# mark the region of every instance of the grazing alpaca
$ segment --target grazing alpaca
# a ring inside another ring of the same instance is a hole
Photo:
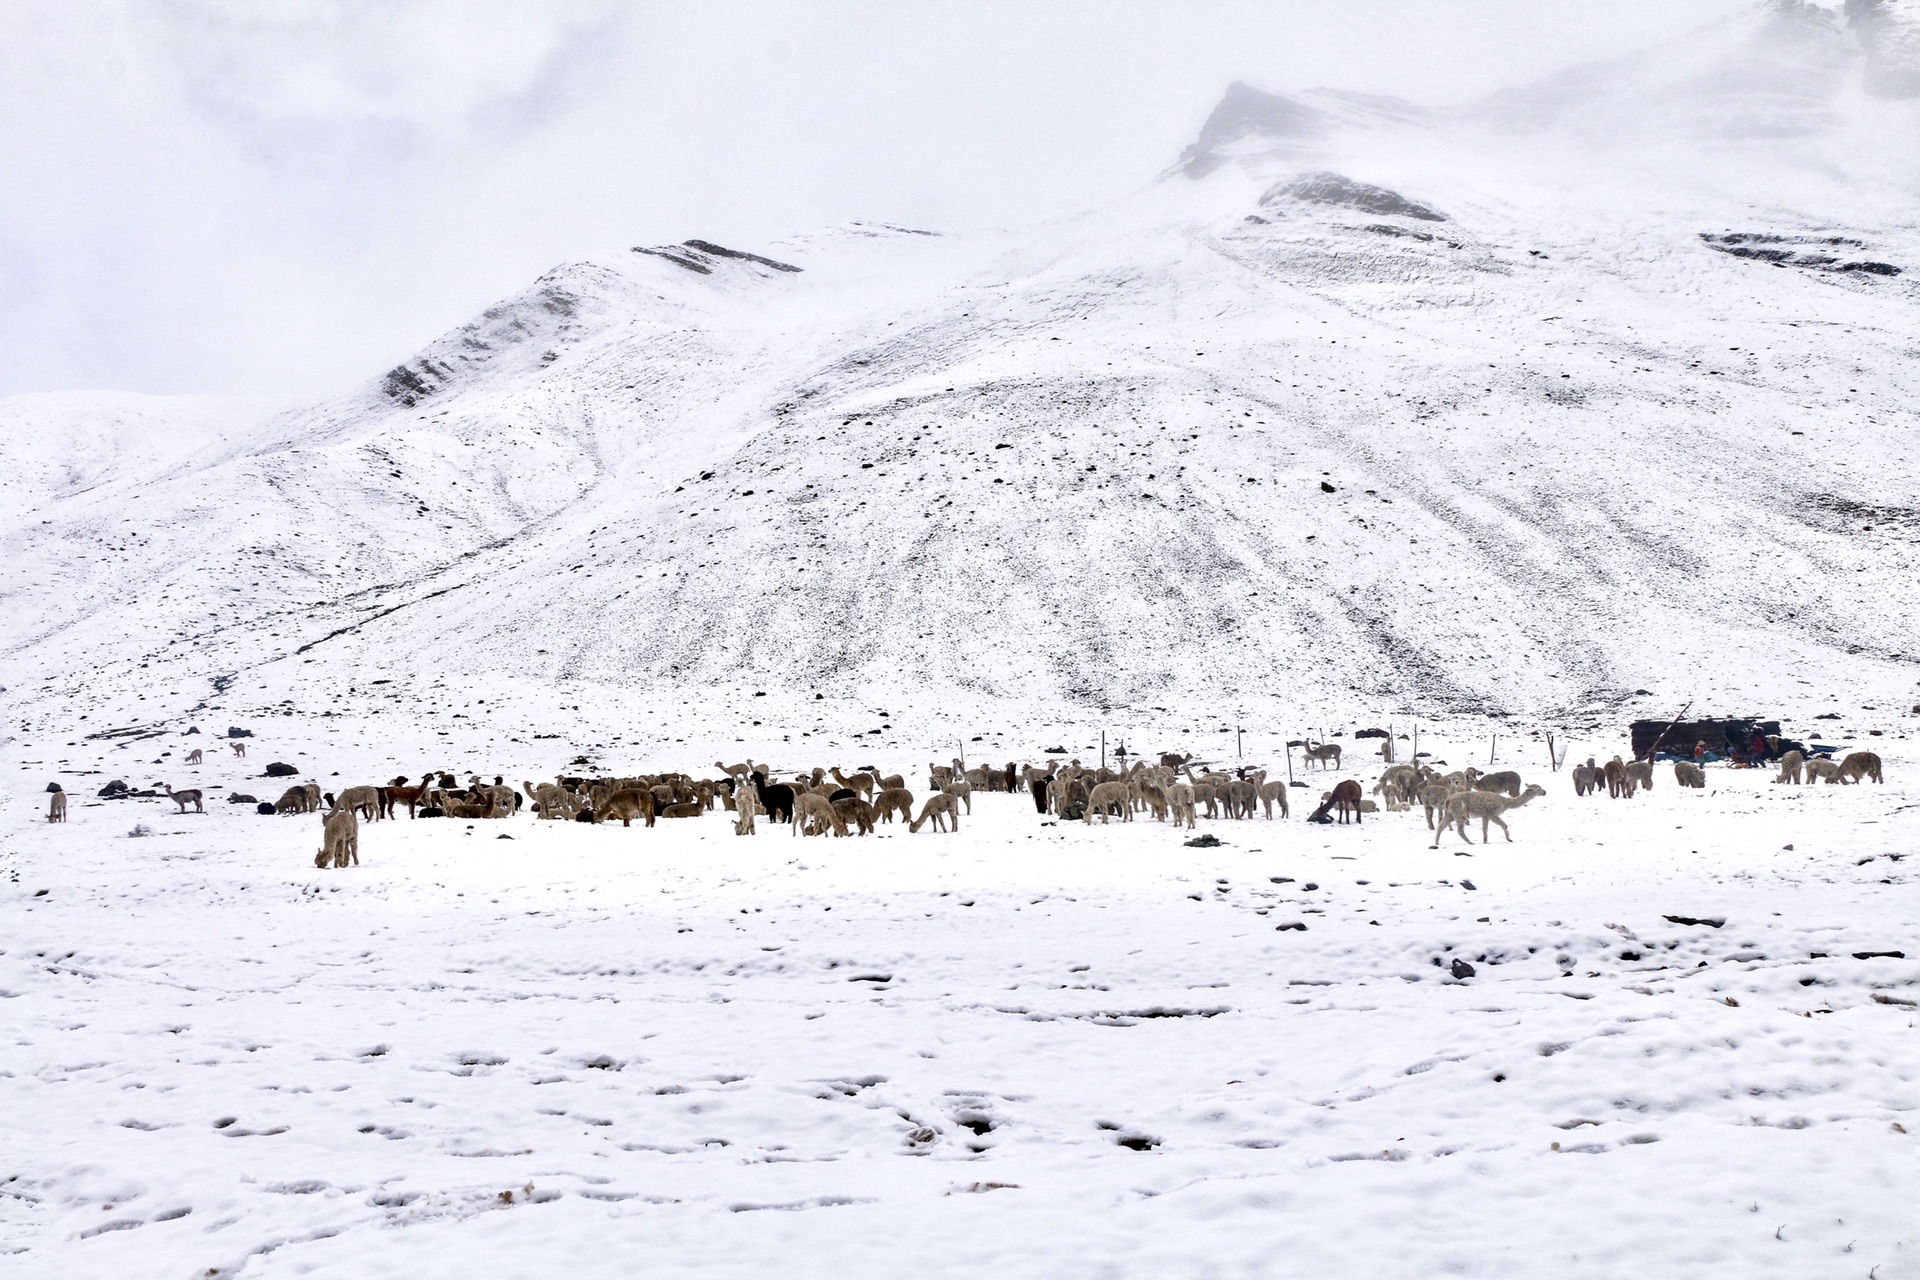
[[[849,789],[843,797],[828,801],[843,823],[851,826],[860,837],[870,834],[875,830],[876,812],[874,806]]]
[[[1675,761],[1674,770],[1676,785],[1704,790],[1705,784],[1704,770],[1697,764],[1687,761]]]
[[[623,789],[609,794],[603,807],[596,808],[596,821],[610,821],[618,818],[624,828],[629,828],[634,817],[642,818],[644,827],[655,826],[655,807],[653,798],[647,791],[640,789]],[[662,816],[672,816],[663,811]]]
[[[203,761],[203,748],[194,748],[185,756],[185,762],[191,765],[200,765]]]
[[[296,786],[288,789],[274,805],[275,814],[301,814],[312,812],[318,805],[312,801],[311,794],[306,786]]]
[[[903,822],[911,822],[912,817],[913,799],[912,793],[903,787],[887,787],[878,792],[873,803],[879,820],[885,822],[891,823],[896,812]]]
[[[1364,801],[1361,787],[1358,782],[1351,779],[1340,781],[1326,799],[1338,810],[1340,823],[1345,824],[1350,811],[1356,824],[1361,823],[1361,807]]]
[[[336,808],[323,819],[323,846],[315,861],[316,868],[331,865],[336,868],[344,868],[351,862],[356,866],[359,862],[357,851],[358,821],[354,809]]]
[[[1779,772],[1773,781],[1777,783],[1791,783],[1795,785],[1801,785],[1806,759],[1804,753],[1796,749],[1784,753],[1778,758]]]
[[[821,835],[830,829],[836,836],[843,837],[848,834],[845,823],[825,796],[813,792],[795,797],[792,813],[792,827],[795,835]]]
[[[928,797],[919,817],[909,823],[909,831],[915,833],[931,818],[934,832],[942,831],[943,818],[950,826],[950,830],[957,833],[959,826],[959,810],[955,795],[945,792]]]
[[[1508,770],[1485,774],[1474,780],[1473,785],[1474,789],[1517,796],[1521,789],[1521,778],[1517,772]]]
[[[195,812],[204,813],[202,791],[195,789],[174,792],[168,783],[162,782],[157,785],[179,806],[179,812],[185,813],[189,804],[193,806]]]
[[[1090,825],[1096,812],[1100,814],[1103,824],[1109,823],[1111,812],[1121,813],[1124,822],[1132,822],[1132,808],[1127,784],[1120,782],[1103,782],[1094,786],[1089,795],[1083,820]]]
[[[1342,749],[1339,744],[1325,744],[1317,745],[1309,744],[1303,749],[1307,763],[1325,767],[1331,762],[1331,766],[1337,770],[1340,766]]]
[[[1863,777],[1870,777],[1875,784],[1883,783],[1881,761],[1876,753],[1862,751],[1850,752],[1841,760],[1838,767],[1840,778],[1844,781],[1859,783]]]
[[[1531,799],[1545,794],[1544,788],[1530,783],[1518,798],[1512,798],[1493,793],[1470,790],[1455,794],[1446,800],[1432,848],[1438,849],[1441,837],[1449,826],[1456,826],[1462,839],[1471,844],[1467,831],[1467,822],[1475,816],[1482,820],[1483,844],[1488,840],[1489,824],[1500,825],[1507,840],[1511,843],[1511,833],[1501,815],[1510,810],[1528,803]]]
[[[1805,770],[1807,783],[1811,784],[1817,780],[1832,784],[1839,780],[1840,766],[1830,759],[1822,758],[1814,758],[1806,762]]]
[[[50,804],[48,818],[49,823],[64,823],[67,819],[67,794],[62,790],[57,789],[50,793]]]

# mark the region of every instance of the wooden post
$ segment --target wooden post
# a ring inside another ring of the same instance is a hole
[[[1288,739],[1288,744],[1286,747],[1286,755],[1289,785],[1291,785],[1293,778],[1293,773],[1291,761],[1291,754],[1292,748],[1290,739]]]
[[[1236,726],[1236,758],[1242,758],[1242,729]]]
[[[1686,713],[1691,706],[1691,699],[1681,709],[1674,718],[1655,740],[1648,750],[1646,757],[1647,761],[1652,761],[1661,743],[1665,737]],[[1635,759],[1639,759],[1637,753]]]
[[[1497,750],[1497,741],[1498,737],[1497,732],[1492,735],[1492,742],[1490,746],[1489,767],[1495,762],[1495,757]]]
[[[1101,755],[1100,768],[1104,772],[1106,768],[1106,760],[1107,756],[1106,745],[1106,734],[1103,728],[1101,732],[1101,746],[1100,744]]]
[[[1416,720],[1413,730],[1413,735],[1412,752],[1410,758],[1411,762],[1418,766],[1419,728]]]
[[[1560,761],[1555,749],[1554,734],[1550,731],[1546,735],[1546,745],[1548,746],[1551,771],[1558,772]]]

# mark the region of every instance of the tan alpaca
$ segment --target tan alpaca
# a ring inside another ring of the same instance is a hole
[[[1417,797],[1423,807],[1427,825],[1435,830],[1435,816],[1442,808],[1446,800],[1457,794],[1470,789],[1470,781],[1462,774],[1456,773],[1429,783],[1419,789]]]
[[[1701,766],[1692,762],[1683,760],[1674,762],[1674,772],[1676,784],[1681,787],[1700,789],[1705,788],[1705,774]]]
[[[1776,783],[1790,783],[1798,786],[1802,783],[1806,760],[1804,753],[1796,749],[1784,753],[1778,758],[1779,772],[1773,780]]]
[[[1840,766],[1830,759],[1815,758],[1807,761],[1805,767],[1807,783],[1812,784],[1817,780],[1832,784],[1839,780]]]
[[[240,740],[233,740],[228,743],[236,757],[243,758],[247,755],[245,742]]]
[[[306,786],[296,786],[288,789],[274,805],[275,813],[280,814],[303,814],[313,811],[317,806],[310,803],[310,795]]]
[[[875,772],[875,792],[891,789],[906,789],[906,784],[903,775],[898,774],[881,776]]]
[[[1487,843],[1489,824],[1500,825],[1507,840],[1511,843],[1511,833],[1501,815],[1510,810],[1528,803],[1531,799],[1546,793],[1538,784],[1529,784],[1518,798],[1504,796],[1497,793],[1470,790],[1457,793],[1445,800],[1432,848],[1438,849],[1441,837],[1449,826],[1456,826],[1464,842],[1472,843],[1466,829],[1469,819],[1477,817],[1482,820],[1483,843]]]
[[[50,793],[50,803],[48,817],[49,823],[64,823],[67,819],[67,795],[62,789]]]
[[[758,799],[757,791],[750,785],[744,785],[737,788],[734,798],[736,816],[735,829],[736,835],[749,835],[756,833],[755,817],[764,811]]]
[[[830,829],[837,836],[844,836],[848,834],[845,823],[824,795],[811,792],[795,796],[792,822],[794,834],[821,835]]]
[[[1651,760],[1636,760],[1626,765],[1627,774],[1636,788],[1651,791],[1654,785],[1653,764]]]
[[[1103,825],[1109,823],[1113,813],[1120,813],[1124,822],[1132,822],[1132,808],[1128,785],[1124,782],[1110,781],[1096,784],[1089,794],[1083,819],[1086,824],[1090,825],[1096,813],[1100,815]]]
[[[1185,783],[1176,783],[1169,786],[1166,791],[1169,808],[1176,828],[1194,829],[1196,823],[1196,801],[1193,787]]]
[[[931,818],[934,832],[942,831],[943,820],[950,825],[950,830],[957,833],[959,826],[959,807],[955,796],[947,791],[928,797],[919,817],[909,823],[909,831],[915,833]]]
[[[336,808],[323,819],[323,846],[315,862],[316,867],[332,866],[336,868],[344,868],[351,863],[358,866],[359,860],[357,854],[358,820],[354,810],[347,808]]]
[[[750,757],[745,763],[729,765],[716,761],[715,766],[738,781],[745,782],[752,774],[754,767]]]
[[[858,771],[851,775],[846,775],[835,765],[829,769],[832,777],[840,787],[853,790],[866,800],[871,800],[874,792],[875,779],[872,774]]]
[[[966,811],[970,816],[971,810],[971,795],[973,791],[972,785],[963,777],[956,774],[942,789],[943,792],[962,800],[966,806]]]
[[[377,814],[379,807],[379,799],[376,788],[369,786],[353,786],[345,789],[337,795],[334,810],[349,809],[357,811],[370,820]]]
[[[891,823],[896,812],[903,822],[912,822],[913,797],[911,792],[903,787],[888,787],[881,790],[874,799],[874,808],[880,821]]]
[[[1844,781],[1859,783],[1863,777],[1870,777],[1875,784],[1883,783],[1881,760],[1876,753],[1862,751],[1850,752],[1838,765],[1839,777]]]
[[[178,804],[180,813],[185,813],[189,804],[193,806],[195,812],[204,813],[202,791],[195,789],[174,792],[168,783],[162,782],[157,785],[166,793],[168,798]]]
[[[1516,772],[1509,770],[1485,774],[1475,779],[1472,784],[1475,789],[1515,796],[1519,794],[1522,785],[1520,775]]]
[[[200,765],[203,761],[203,749],[199,748],[195,748],[188,753],[185,758],[185,762],[191,765]]]
[[[1342,749],[1339,744],[1327,744],[1315,745],[1309,744],[1304,749],[1306,762],[1325,768],[1330,763],[1333,768],[1338,769],[1340,765]]]
[[[1283,819],[1290,817],[1289,798],[1288,793],[1289,785],[1286,781],[1276,780],[1261,783],[1258,788],[1258,795],[1266,820],[1272,820],[1274,808],[1277,806]]]

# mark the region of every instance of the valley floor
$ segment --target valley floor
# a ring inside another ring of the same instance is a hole
[[[0,1274],[43,1277],[387,1276],[1612,1277],[1920,1277],[1920,1068],[1914,764],[1891,757],[1887,786],[1787,788],[1718,768],[1704,794],[1660,786],[1630,801],[1576,800],[1566,773],[1511,819],[1515,842],[1430,847],[1419,813],[1380,814],[1360,827],[1202,820],[1224,845],[1197,849],[1157,823],[1048,824],[1023,796],[979,795],[959,834],[800,840],[778,827],[737,839],[721,814],[635,830],[564,823],[397,820],[363,828],[360,868],[313,871],[318,821],[80,799],[63,828],[16,802],[4,812],[7,884]]]

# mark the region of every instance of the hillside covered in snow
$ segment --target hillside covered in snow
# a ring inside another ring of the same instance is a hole
[[[1590,67],[1454,110],[1324,91],[1229,90],[1183,155],[1128,202],[1055,225],[962,233],[857,223],[762,246],[640,244],[568,264],[335,399],[297,406],[70,392],[0,401],[4,685],[20,730],[65,725],[82,694],[95,724],[368,712],[454,681],[491,690],[505,728],[582,703],[607,716],[766,692],[754,715],[782,729],[1021,707],[1130,717],[1481,714],[1583,728],[1652,706],[1797,714],[1914,702],[1920,475],[1913,407],[1920,389],[1920,102],[1902,77],[1905,9],[1885,5],[1872,39],[1828,8],[1780,4],[1628,65]]]

